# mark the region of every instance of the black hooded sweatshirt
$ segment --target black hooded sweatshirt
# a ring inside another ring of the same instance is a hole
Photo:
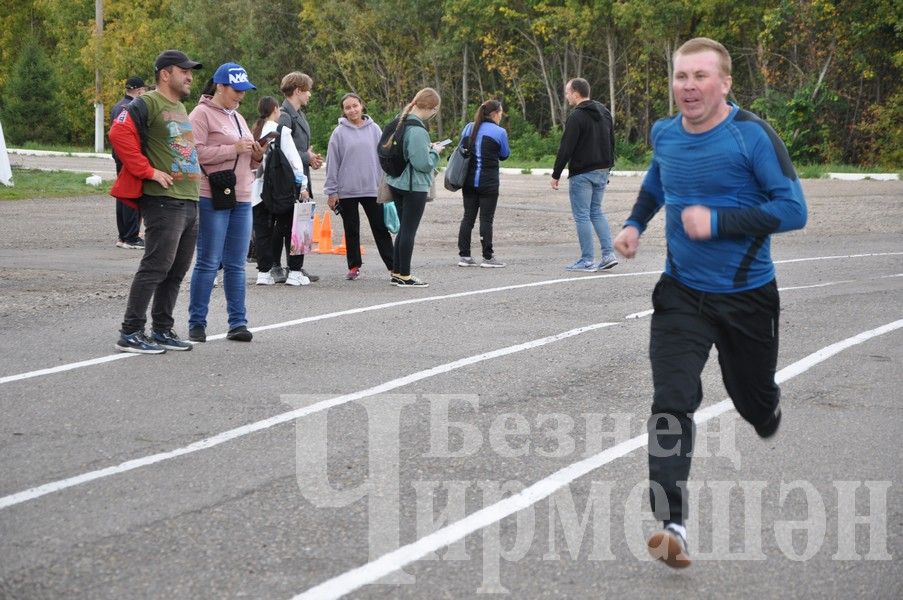
[[[609,169],[614,165],[615,149],[613,127],[613,121],[610,111],[602,104],[594,100],[585,100],[577,105],[567,120],[556,158],[552,178],[559,180],[565,165],[569,165],[569,177],[599,169]]]

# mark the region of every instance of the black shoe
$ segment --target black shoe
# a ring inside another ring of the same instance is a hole
[[[283,267],[279,266],[275,266],[270,269],[270,274],[276,284],[285,283],[287,279],[288,273],[287,269],[283,269]]]
[[[307,277],[310,281],[311,282],[315,282],[319,280],[320,278],[319,276],[308,273],[307,271],[302,268],[301,271],[303,275]]]
[[[778,431],[781,421],[781,411],[779,406],[771,417],[763,424],[755,427],[756,432],[761,438],[766,439],[770,438]]]
[[[206,342],[206,336],[205,327],[198,325],[192,326],[189,330],[189,340],[201,343]]]
[[[145,247],[145,241],[138,237],[135,241],[120,241],[116,243],[117,247],[128,249],[136,249],[143,250]]]
[[[691,562],[687,548],[687,541],[683,534],[670,524],[663,529],[652,534],[647,541],[647,549],[652,557],[663,562],[671,568],[685,568],[690,566]]]
[[[398,287],[429,287],[428,283],[423,281],[412,275],[405,277],[396,274],[392,279],[391,283]]]
[[[247,342],[251,341],[253,337],[252,333],[248,330],[246,326],[240,326],[230,330],[227,334],[227,339],[235,341]]]
[[[137,331],[130,334],[126,334],[122,332],[119,339],[115,345],[116,349],[122,352],[149,354],[162,354],[166,352],[166,348],[147,338],[143,331]]]
[[[193,346],[190,342],[183,341],[179,337],[172,329],[165,331],[153,331],[151,339],[158,345],[168,350],[177,351],[190,351]]]

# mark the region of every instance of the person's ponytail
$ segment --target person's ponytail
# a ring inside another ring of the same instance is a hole
[[[490,115],[501,109],[501,103],[496,100],[488,100],[479,106],[476,111],[470,136],[470,146],[472,147],[476,141],[478,132],[482,123],[490,118]]]
[[[268,118],[279,105],[275,98],[271,96],[263,96],[257,104],[258,116],[252,128],[252,131],[254,139],[258,139],[261,137],[262,129]]]
[[[412,100],[404,108],[401,113],[396,133],[402,125],[415,107],[425,110],[430,110],[439,106],[441,99],[438,93],[435,89],[427,87],[419,90]],[[395,132],[388,139],[384,147],[388,149],[394,140]]]

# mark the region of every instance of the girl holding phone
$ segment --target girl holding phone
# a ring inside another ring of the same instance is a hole
[[[403,129],[403,147],[407,164],[403,173],[399,177],[385,176],[398,212],[400,225],[394,244],[393,263],[395,269],[390,282],[397,287],[425,287],[429,284],[411,274],[411,261],[416,233],[424,211],[428,193],[432,184],[436,165],[443,146],[431,143],[425,124],[439,112],[441,104],[440,96],[434,88],[422,88],[405,107],[400,116],[401,123],[408,123]],[[410,125],[411,121],[419,125]]]
[[[272,215],[261,199],[263,183],[263,163],[254,186],[254,192],[252,196],[255,240],[258,273],[256,285],[273,285],[277,283],[286,283],[287,275],[279,263],[283,249],[290,243],[292,212],[282,215]],[[290,127],[282,127],[281,133],[277,133],[280,108],[276,99],[270,96],[264,96],[257,104],[259,116],[252,130],[255,139],[269,141],[280,135],[280,150],[290,164],[295,177],[295,182],[302,190],[302,197],[307,194],[307,181],[302,160],[292,139],[292,131]],[[289,257],[289,267],[296,266],[291,263],[293,257]],[[299,279],[302,283],[307,278]],[[300,264],[296,270],[300,272]]]

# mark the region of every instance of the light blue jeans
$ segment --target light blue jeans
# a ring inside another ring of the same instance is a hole
[[[609,169],[600,169],[569,177],[569,195],[581,252],[581,259],[590,262],[594,261],[593,240],[593,229],[599,240],[603,258],[613,254],[613,247],[611,234],[608,221],[602,209],[603,194],[608,181]]]
[[[252,208],[250,202],[239,202],[230,210],[215,210],[209,198],[200,196],[199,205],[198,230],[196,260],[190,284],[189,327],[200,326],[206,328],[209,304],[215,278],[221,263],[224,270],[223,286],[227,305],[229,330],[247,325],[245,298],[246,284],[246,274],[245,267],[252,226]]]

